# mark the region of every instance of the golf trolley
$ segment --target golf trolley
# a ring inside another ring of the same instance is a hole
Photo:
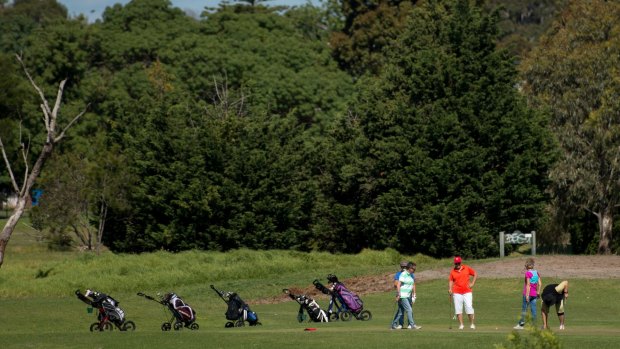
[[[180,331],[184,326],[192,330],[199,330],[199,325],[195,321],[195,311],[179,297],[174,293],[169,293],[165,295],[158,300],[153,297],[140,292],[137,295],[153,301],[166,307],[172,315],[172,317],[169,321],[162,323],[161,328],[162,331],[170,331],[173,327],[175,331]]]
[[[228,321],[225,325],[226,328],[235,327],[244,327],[246,320],[250,326],[262,325],[258,320],[257,314],[251,310],[247,304],[234,292],[224,292],[217,289],[212,284],[210,286],[228,306],[225,316]]]
[[[92,323],[90,326],[90,332],[101,331],[112,331],[116,327],[121,331],[134,331],[136,327],[135,322],[128,320],[126,320],[124,312],[121,308],[118,307],[118,302],[108,295],[94,291],[88,290],[83,295],[78,289],[74,292],[78,299],[90,306],[89,311],[90,313],[94,307],[98,310],[97,315],[97,322]]]
[[[330,299],[327,312],[330,321],[335,321],[339,319],[343,321],[350,321],[353,316],[358,320],[367,321],[372,319],[372,313],[367,310],[363,310],[363,304],[357,295],[345,288],[343,284],[339,283],[336,277],[335,282],[341,286],[332,290],[325,286],[316,278],[313,282],[314,287],[325,294],[330,296]]]
[[[283,292],[291,298],[295,300],[300,306],[297,318],[300,323],[304,321],[305,317],[304,310],[306,311],[309,317],[309,322],[329,322],[329,318],[323,309],[322,310],[316,301],[306,295],[298,295],[291,293],[289,289],[283,289]]]

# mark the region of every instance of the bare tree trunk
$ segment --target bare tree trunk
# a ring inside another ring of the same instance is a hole
[[[47,142],[43,147],[43,149],[26,181],[19,192],[17,204],[11,216],[5,225],[0,236],[0,268],[4,261],[4,253],[7,245],[17,223],[25,211],[26,202],[28,201],[29,195],[36,179],[40,174],[44,163],[51,154],[53,149],[53,144]]]
[[[12,214],[4,227],[0,236],[0,268],[3,264],[6,247],[15,228],[18,221],[24,213],[27,200],[34,184],[40,173],[45,162],[51,155],[55,144],[61,141],[67,131],[86,111],[86,109],[72,119],[58,135],[57,125],[59,112],[64,89],[67,79],[62,80],[59,85],[55,102],[53,108],[51,108],[43,92],[34,81],[28,72],[24,64],[21,56],[15,55],[29,81],[38,94],[41,100],[40,106],[44,116],[43,119],[46,131],[46,141],[30,173],[29,171],[28,152],[25,147],[22,147],[22,155],[25,167],[24,178],[24,182],[20,188],[14,175],[4,147],[0,138],[0,147],[11,181],[14,190],[18,195],[18,203]]]
[[[106,202],[102,199],[99,217],[99,222],[97,235],[96,250],[96,254],[99,255],[100,253],[100,247],[102,244],[102,238],[104,230],[106,217],[107,215],[107,210],[108,208]]]
[[[611,207],[606,207],[603,211],[598,214],[597,215],[599,222],[599,226],[600,238],[598,248],[598,254],[610,254],[611,250],[609,244],[612,239],[613,217],[613,213]]]
[[[4,259],[4,252],[9,241],[10,237],[20,218],[25,210],[26,203],[27,201],[27,197],[22,197],[20,196],[17,202],[17,204],[12,214],[9,218],[4,227],[0,236],[0,268]]]

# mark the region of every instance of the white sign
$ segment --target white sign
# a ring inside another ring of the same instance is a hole
[[[504,257],[504,247],[505,243],[512,244],[532,244],[531,252],[532,250],[532,255],[536,255],[536,234],[535,230],[530,233],[523,233],[519,230],[515,230],[511,235],[511,233],[499,232],[500,252],[500,257]]]
[[[505,243],[514,244],[531,244],[532,240],[532,235],[531,233],[527,234],[525,234],[518,230],[517,230],[511,234],[507,233],[504,235],[505,239]]]

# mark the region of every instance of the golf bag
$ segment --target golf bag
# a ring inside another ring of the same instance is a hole
[[[337,282],[333,284],[333,291],[339,296],[342,301],[352,313],[357,314],[363,310],[363,303],[359,296],[345,287],[343,283]]]
[[[328,322],[329,320],[327,314],[323,311],[315,300],[305,295],[296,295],[292,293],[287,289],[283,289],[283,292],[286,294],[292,299],[296,300],[300,306],[298,316],[297,318],[299,322],[304,322],[304,309],[309,317],[309,321],[316,322]]]
[[[226,319],[229,320],[225,325],[225,327],[240,327],[245,326],[246,320],[250,326],[262,325],[258,320],[257,314],[251,310],[247,304],[234,292],[223,292],[217,289],[212,284],[210,286],[228,306],[225,315]]]
[[[99,330],[97,331],[112,330],[115,325],[121,331],[131,330],[131,331],[135,330],[135,323],[126,320],[124,311],[117,305],[120,303],[110,296],[100,292],[88,290],[83,295],[78,289],[74,292],[78,298],[85,303],[98,310],[97,318],[98,322],[91,324],[90,331]]]
[[[195,322],[196,318],[196,312],[178,296],[174,293],[168,293],[159,300],[155,299],[155,298],[140,292],[137,295],[156,302],[166,307],[172,315],[172,318],[168,321],[163,323],[161,326],[161,331],[169,331],[173,328],[177,331],[185,327],[195,330],[199,329],[199,325]]]
[[[353,315],[358,320],[366,321],[372,318],[371,312],[363,309],[363,302],[355,293],[346,288],[344,284],[338,281],[338,278],[331,273],[327,278],[332,285],[329,289],[317,280],[314,280],[313,284],[320,291],[331,296],[327,313],[328,313],[330,320],[335,320],[340,319],[344,321],[349,321]]]

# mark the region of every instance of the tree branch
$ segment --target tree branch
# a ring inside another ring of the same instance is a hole
[[[27,180],[29,175],[29,167],[27,157],[28,150],[26,150],[23,142],[21,142],[21,150],[22,156],[24,163],[25,168],[24,173],[24,181],[22,187],[23,188],[19,191],[20,195],[23,194],[26,187]]]
[[[61,103],[62,97],[64,91],[64,87],[67,81],[66,77],[65,79],[63,79],[59,85],[58,92],[57,90],[57,95],[54,107],[52,111],[53,120],[55,120]]]
[[[78,121],[79,118],[83,116],[86,112],[90,104],[88,104],[82,112],[81,112],[67,125],[66,126],[62,131],[59,136],[57,136],[54,140],[55,143],[60,141],[64,136],[66,132],[74,123]]]
[[[44,94],[35,82],[27,70],[25,65],[20,54],[16,54],[16,57],[22,68],[27,77],[32,85],[38,93],[43,103],[41,106],[44,112],[45,116],[45,121],[46,129],[49,131],[50,122],[48,117],[52,114]]]
[[[6,154],[5,148],[0,137],[0,149],[2,152],[3,157],[9,173],[13,187],[16,193],[19,193],[20,191],[14,176],[10,163]]]

